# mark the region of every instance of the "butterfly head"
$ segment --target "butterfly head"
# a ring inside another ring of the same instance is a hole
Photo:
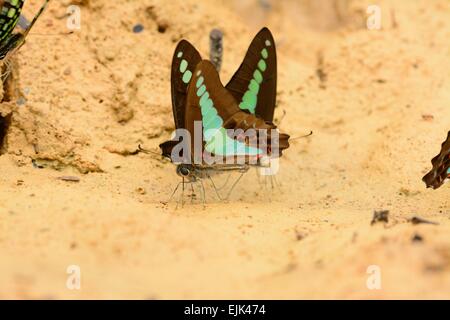
[[[192,165],[188,164],[178,164],[176,170],[177,174],[181,177],[182,177],[190,181],[195,181],[196,179],[196,178],[194,174],[194,169]]]

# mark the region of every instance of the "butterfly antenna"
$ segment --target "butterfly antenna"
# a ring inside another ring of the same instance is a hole
[[[26,29],[23,35],[25,37],[26,37],[36,22],[40,16],[44,11],[50,0],[45,0],[44,4],[42,5],[40,9],[31,22]]]
[[[244,173],[244,172],[240,174],[240,175],[233,184],[226,197],[225,200],[228,200],[233,190],[241,179],[243,177]]]
[[[313,135],[313,131],[310,131],[310,133],[306,135],[301,136],[288,139],[291,141],[300,139],[309,137],[309,136]]]
[[[221,189],[225,188],[229,181],[231,176],[231,172],[230,175],[229,173],[223,185],[218,188],[218,190],[223,190]]]
[[[193,185],[193,183],[190,183],[191,189],[191,202],[190,200],[191,204],[192,204],[194,200],[194,198],[196,195],[195,196],[195,191]]]
[[[206,208],[206,194],[204,185],[202,180],[201,179],[199,180],[200,182],[202,192],[202,196],[203,208]]]
[[[213,180],[210,175],[207,175],[207,176],[210,181],[212,185],[219,200],[223,200],[222,199],[218,191],[218,189],[215,184]]]
[[[210,61],[212,62],[216,69],[219,74],[221,68],[223,55],[223,34],[221,30],[217,29],[213,29],[210,33],[209,38],[210,36]]]
[[[280,127],[282,122],[284,119],[286,115],[286,111],[284,110],[283,109],[283,113],[279,121],[278,122],[277,127]]]
[[[48,34],[50,33],[30,33],[30,35],[37,36],[62,36],[71,35],[75,33],[76,32],[72,30],[70,31],[58,33]]]
[[[171,201],[176,193],[179,187],[183,182],[179,182],[173,191],[168,201],[168,202],[172,202]]]

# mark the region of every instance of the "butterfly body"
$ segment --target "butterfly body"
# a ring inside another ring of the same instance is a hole
[[[202,165],[182,164],[178,164],[176,170],[178,175],[182,177],[187,179],[188,183],[198,182],[198,181],[203,179],[205,180],[215,176],[216,175],[225,173],[234,172],[244,173],[248,171],[250,167],[247,165]]]

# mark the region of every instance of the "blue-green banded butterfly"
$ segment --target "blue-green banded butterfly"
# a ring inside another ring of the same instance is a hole
[[[203,138],[205,151],[216,156],[231,157],[237,156],[254,157],[261,156],[265,151],[261,151],[232,139],[228,139],[224,133],[226,129],[241,129],[245,132],[249,129],[264,129],[268,131],[276,129],[274,125],[248,112],[241,110],[232,94],[224,87],[220,81],[218,73],[210,62],[206,60],[201,61],[200,54],[187,41],[183,40],[178,44],[173,57],[171,78],[172,92],[172,106],[176,129],[187,129],[191,134],[191,138],[194,134],[194,121],[201,121],[203,125]],[[163,155],[170,158],[173,147],[179,142],[171,140],[160,145]],[[284,134],[280,138],[279,149],[287,149],[289,136]],[[234,154],[224,150],[235,150]],[[187,158],[188,163],[191,159],[190,154]],[[267,143],[271,143],[270,136]]]
[[[422,180],[426,183],[427,187],[435,189],[439,188],[446,181],[450,178],[450,130],[449,132],[446,141],[443,142],[440,153],[435,157],[431,161],[433,166],[432,170],[424,176]]]
[[[23,33],[12,33],[19,19],[21,11],[25,1],[23,0],[5,0],[2,7],[0,15],[0,60],[3,60],[20,48],[24,43],[26,37],[42,13],[44,12],[45,8],[50,0],[45,0],[39,11],[37,13],[28,27]]]
[[[262,150],[257,147],[233,138],[228,138],[224,133],[224,129],[276,129],[272,122],[275,103],[276,85],[276,57],[273,39],[267,29],[263,29],[256,37],[266,36],[263,49],[259,49],[260,42],[254,40],[248,52],[259,51],[260,58],[256,64],[259,72],[252,71],[252,78],[245,76],[246,66],[252,65],[249,53],[236,74],[230,82],[230,87],[235,89],[234,94],[225,88],[220,81],[217,71],[209,61],[202,61],[199,53],[187,40],[180,41],[175,50],[172,62],[171,81],[172,106],[175,125],[176,129],[187,129],[194,138],[194,121],[201,121],[203,127],[202,146],[203,152],[221,156],[225,158],[243,156],[247,159],[261,158],[268,149]],[[246,172],[249,167],[248,161],[243,164],[217,164],[197,163],[192,159],[192,155],[181,156],[188,161],[177,165],[177,173],[183,177],[183,186],[185,177],[189,182],[200,181],[214,174],[232,171]],[[265,102],[259,94],[257,105],[253,111],[241,109],[239,103],[234,96],[243,98],[249,88],[254,92],[267,89],[271,100]],[[170,140],[160,144],[163,156],[171,158],[172,150],[180,141]],[[285,134],[279,134],[279,150],[287,149],[289,136]],[[268,111],[262,113],[266,118],[255,117],[256,110],[262,110],[268,106]],[[239,85],[236,79],[241,79],[242,88],[238,89]],[[252,83],[253,77],[258,85],[257,89]],[[268,143],[271,147],[272,141],[269,137]],[[245,78],[238,78],[243,74]],[[261,164],[257,162],[256,167]]]

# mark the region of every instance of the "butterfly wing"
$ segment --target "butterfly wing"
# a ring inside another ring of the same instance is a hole
[[[193,138],[195,133],[194,126],[195,121],[201,121],[203,132],[204,150],[216,156],[231,157],[238,157],[242,156],[247,157],[258,157],[266,153],[266,151],[256,146],[229,136],[226,129],[241,129],[245,131],[249,129],[276,129],[276,127],[267,123],[261,119],[240,109],[231,93],[223,87],[216,69],[210,61],[204,60],[197,65],[188,89],[185,126],[191,133]],[[280,135],[280,140],[283,140],[283,146],[285,146],[289,137],[286,135]]]
[[[3,43],[10,36],[18,21],[21,13],[22,8],[24,4],[24,0],[4,0],[3,6],[2,6],[0,14],[0,43]]]
[[[176,129],[181,129],[185,128],[186,101],[188,86],[192,78],[193,72],[197,64],[201,61],[201,57],[198,51],[186,40],[181,40],[176,47],[172,60],[171,75],[171,86],[172,108],[175,126]],[[170,140],[160,144],[159,146],[164,157],[171,158],[173,148],[180,142],[176,140]]]
[[[221,84],[217,71],[210,61],[204,60],[198,64],[188,89],[186,109],[186,128],[191,132],[192,140],[200,138],[194,136],[196,132],[194,126],[196,121],[201,121],[202,129],[202,148],[207,152],[216,156],[230,157],[239,156],[257,156],[263,153],[262,151],[254,147],[249,146],[228,136],[224,125],[227,119],[235,112],[240,112],[233,97]],[[197,156],[204,153],[199,150],[195,150]],[[197,146],[194,142],[191,146],[195,149]]]
[[[18,21],[20,16],[20,12],[24,1],[19,0],[15,1],[11,0],[7,0],[4,6],[8,4],[17,4],[18,8],[17,16],[15,19],[14,25],[8,34],[4,34],[5,38],[3,40],[3,33],[0,48],[0,60],[4,60],[7,56],[12,54],[20,48],[24,43],[27,36],[38,19],[44,11],[46,7],[50,0],[45,0],[43,4],[24,33],[16,33],[11,35],[11,32],[14,28]],[[2,20],[4,11],[2,10],[2,16],[0,16],[0,23]],[[9,29],[12,25],[12,22],[5,28]],[[6,12],[5,15],[13,15],[8,12]]]
[[[271,33],[268,28],[263,28],[255,37],[251,43],[243,61],[239,68],[226,86],[226,87],[238,102],[239,106],[242,110],[246,110],[268,122],[273,122],[274,112],[276,100],[277,80],[277,63],[275,42]]]
[[[442,145],[440,153],[435,157],[431,161],[433,166],[432,170],[424,176],[422,180],[426,183],[427,187],[432,187],[430,188],[436,189],[440,187],[446,180],[450,178],[450,133],[449,131],[446,141]]]
[[[198,51],[186,40],[181,40],[176,47],[172,61],[171,74],[171,86],[172,102],[173,114],[176,128],[184,128],[185,116],[186,99],[188,86],[192,76],[192,73],[197,65],[201,61],[201,57]]]

